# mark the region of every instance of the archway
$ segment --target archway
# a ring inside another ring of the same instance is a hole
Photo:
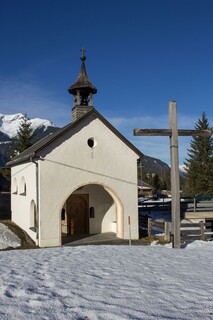
[[[123,238],[123,207],[121,202],[115,192],[110,187],[95,183],[91,184],[83,185],[79,187],[67,197],[62,207],[61,214],[61,223],[62,243],[66,242],[66,238],[88,235],[112,232],[119,238]]]

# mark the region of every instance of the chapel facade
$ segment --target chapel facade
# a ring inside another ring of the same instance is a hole
[[[11,168],[11,202],[12,220],[28,233],[38,246],[43,247],[59,246],[76,236],[109,232],[113,232],[119,238],[128,239],[129,235],[128,217],[131,217],[131,233],[132,239],[138,239],[138,209],[137,162],[142,156],[141,152],[110,124],[93,106],[93,96],[97,91],[87,76],[85,64],[86,57],[82,49],[80,72],[76,81],[68,89],[69,93],[73,95],[72,120],[69,124],[44,138],[11,160],[8,164]]]

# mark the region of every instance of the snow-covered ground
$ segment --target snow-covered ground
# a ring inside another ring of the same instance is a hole
[[[69,319],[78,320],[117,320],[132,319],[136,320],[147,319],[177,319],[181,320],[204,319],[213,319],[213,242],[196,241],[182,249],[172,249],[167,246],[86,246],[43,249],[0,251],[0,270],[1,274],[0,281],[0,320],[31,320],[38,319],[65,320]]]
[[[18,237],[18,236],[13,233],[8,227],[1,223],[0,224],[0,249],[5,249],[9,247],[15,248],[20,246],[21,245],[21,241]]]

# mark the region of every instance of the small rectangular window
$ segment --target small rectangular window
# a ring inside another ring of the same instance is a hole
[[[90,218],[95,218],[95,211],[94,207],[90,207]]]
[[[63,208],[61,212],[61,220],[65,220],[65,209]]]

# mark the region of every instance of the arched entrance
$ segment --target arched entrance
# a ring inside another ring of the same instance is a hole
[[[67,242],[66,239],[79,237],[84,235],[106,233],[114,233],[118,238],[123,238],[123,207],[120,201],[116,195],[109,187],[98,184],[87,184],[89,185],[84,185],[75,190],[66,200],[61,211],[61,221],[62,243]]]

